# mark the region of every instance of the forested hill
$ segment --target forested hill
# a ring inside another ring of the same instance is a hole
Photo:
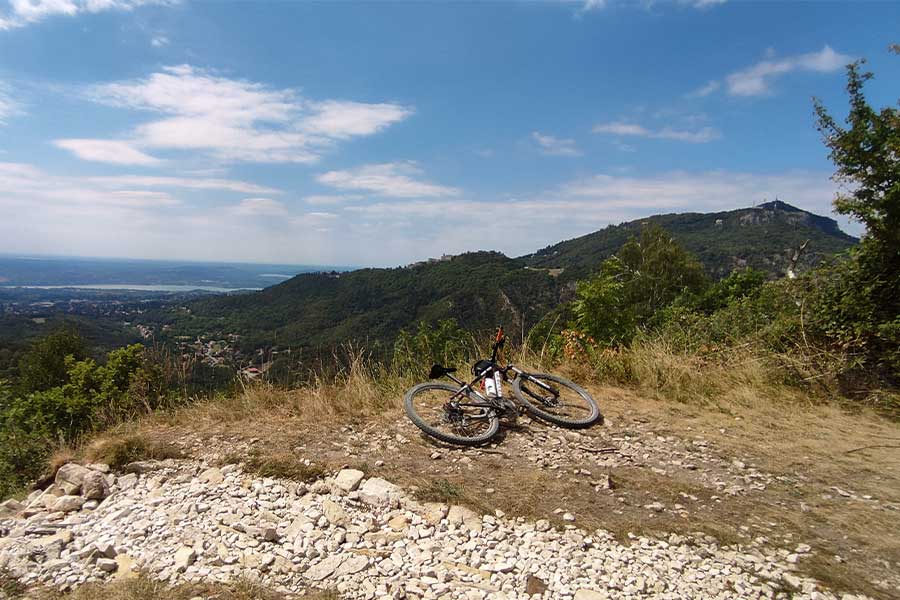
[[[173,332],[192,336],[237,333],[242,336],[240,346],[248,350],[272,345],[317,348],[326,348],[348,340],[366,342],[369,347],[392,342],[400,331],[422,320],[429,321],[452,318],[472,329],[488,328],[501,322],[511,327],[530,326],[557,303],[560,295],[557,280],[545,271],[526,269],[515,260],[495,252],[474,252],[415,266],[385,269],[364,269],[343,273],[300,274],[290,280],[257,293],[210,298],[191,303],[187,311],[178,310],[167,315],[174,320]]]
[[[247,350],[276,346],[328,348],[352,339],[371,347],[389,347],[400,331],[422,320],[432,322],[450,317],[469,330],[488,329],[500,321],[515,331],[527,330],[558,304],[574,297],[574,282],[592,273],[647,222],[657,222],[700,259],[713,277],[722,277],[735,268],[747,265],[765,270],[775,277],[783,276],[791,255],[804,240],[811,240],[800,266],[807,266],[853,245],[856,239],[841,232],[833,220],[800,210],[781,202],[770,203],[755,208],[708,214],[688,213],[655,216],[616,226],[555,245],[528,256],[513,259],[496,252],[475,252],[407,267],[360,270],[342,273],[303,274],[257,293],[201,299],[189,304],[187,310],[170,310],[158,317],[174,326],[169,329],[174,335],[220,337],[232,333],[240,335],[240,347]]]
[[[697,256],[713,278],[723,277],[736,268],[750,266],[767,272],[775,278],[784,275],[794,251],[806,240],[811,240],[798,263],[800,270],[816,264],[823,258],[844,250],[855,244],[859,240],[841,231],[834,219],[816,215],[777,200],[750,208],[714,213],[688,213],[657,215],[609,227],[581,237],[561,242],[520,258],[528,266],[544,268],[563,268],[562,279],[567,281],[584,277],[597,268],[602,261],[613,254],[646,223],[655,223],[661,226],[685,248]]]

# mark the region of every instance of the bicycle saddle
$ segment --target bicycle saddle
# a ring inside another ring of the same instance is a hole
[[[428,378],[431,379],[437,379],[442,377],[457,370],[454,368],[448,368],[438,364],[434,364],[431,368]]]

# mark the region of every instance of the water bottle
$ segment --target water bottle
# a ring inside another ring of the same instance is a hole
[[[497,396],[497,388],[495,379],[489,375],[484,378],[483,382],[486,395],[489,399]]]

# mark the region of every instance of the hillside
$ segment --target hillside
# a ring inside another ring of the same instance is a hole
[[[649,221],[659,223],[685,247],[697,255],[713,277],[722,277],[735,268],[749,265],[766,271],[774,277],[783,276],[792,252],[807,239],[811,241],[800,263],[801,270],[851,246],[857,239],[842,232],[834,221],[777,201],[754,208],[707,214],[695,213],[660,215],[615,226],[514,259],[495,252],[476,252],[407,267],[298,275],[290,280],[257,293],[201,299],[183,309],[167,311],[154,317],[173,326],[170,333],[181,336],[223,338],[232,333],[240,335],[239,347],[246,351],[271,346],[326,349],[349,340],[363,342],[379,351],[392,344],[399,331],[423,320],[431,322],[452,317],[469,330],[481,330],[503,322],[512,331],[527,330],[559,303],[571,298],[576,280],[586,277]]]
[[[478,252],[459,255],[447,260],[407,267],[388,269],[363,269],[346,273],[303,274],[283,283],[254,294],[210,298],[191,303],[188,309],[162,315],[174,322],[174,331],[184,335],[216,335],[236,332],[241,335],[240,348],[249,349],[273,345],[314,348],[327,347],[348,340],[366,341],[371,348],[381,342],[391,343],[400,330],[421,320],[432,321],[451,317],[473,329],[488,328],[501,321],[510,327],[523,324],[528,328],[557,303],[560,294],[556,280],[544,271],[522,269],[518,262],[498,253]]]
[[[794,251],[806,240],[810,242],[798,265],[801,270],[816,264],[826,257],[847,249],[858,240],[840,230],[834,219],[816,215],[777,200],[754,207],[715,213],[685,213],[658,215],[608,227],[588,235],[558,243],[521,258],[528,266],[543,268],[563,268],[562,279],[567,280],[584,278],[601,262],[613,254],[646,223],[656,223],[665,229],[685,248],[697,256],[713,277],[723,277],[736,268],[750,266],[767,272],[774,277],[783,276]]]

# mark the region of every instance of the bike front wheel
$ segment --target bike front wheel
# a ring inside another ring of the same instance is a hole
[[[521,374],[513,381],[512,386],[515,396],[529,412],[541,419],[565,428],[585,428],[602,421],[602,415],[596,402],[587,391],[571,381],[559,376],[548,374]]]
[[[477,397],[464,394],[456,397],[454,402],[450,401],[460,388],[448,384],[428,382],[417,385],[408,391],[404,399],[405,411],[414,424],[427,434],[437,439],[448,443],[469,446],[483,444],[492,438],[499,430],[499,417],[496,410]]]

